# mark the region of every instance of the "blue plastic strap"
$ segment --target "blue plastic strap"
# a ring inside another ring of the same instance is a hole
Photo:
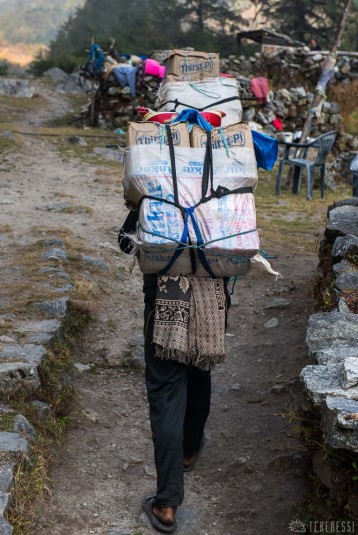
[[[202,248],[204,244],[204,242],[197,222],[194,214],[194,210],[189,213],[197,239],[198,252],[198,256],[201,263],[210,276],[215,277],[216,277],[214,273],[212,271],[208,263],[206,258],[205,253]]]
[[[184,208],[185,212],[184,225],[183,232],[179,243],[170,261],[165,268],[164,268],[158,273],[162,275],[167,273],[171,268],[182,253],[184,249],[183,245],[186,245],[188,240],[189,230],[188,228],[189,218],[194,210],[194,206],[189,208]]]

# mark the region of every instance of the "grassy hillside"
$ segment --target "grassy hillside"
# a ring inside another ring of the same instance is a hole
[[[84,0],[0,0],[0,36],[1,40],[10,44],[22,43],[31,44],[35,43],[48,44],[55,38],[60,27],[76,9],[84,4]]]

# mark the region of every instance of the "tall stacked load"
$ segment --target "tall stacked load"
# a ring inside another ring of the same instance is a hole
[[[219,68],[219,54],[191,51],[173,50],[168,57],[166,75],[164,81],[159,90],[156,106],[160,111],[172,111],[179,112],[185,109],[195,109],[200,112],[218,109],[225,112],[226,116],[221,125],[226,126],[240,122],[242,118],[242,106],[239,98],[238,83],[235,76],[225,75],[220,75]]]
[[[192,106],[192,110],[184,110],[167,125],[154,122],[130,123],[128,131],[124,176],[124,189],[127,205],[140,211],[136,237],[138,263],[142,273],[194,273],[199,276],[233,276],[245,273],[249,267],[251,258],[259,252],[259,239],[256,227],[256,217],[253,193],[258,179],[256,158],[252,134],[247,124],[238,122],[236,118],[241,116],[241,107],[236,86],[236,99],[230,101],[230,110],[226,109],[226,126],[214,128]],[[189,82],[180,78],[183,56],[187,72],[191,72],[200,88],[198,102],[206,98],[201,92],[210,71],[217,91],[221,99],[225,87],[218,78],[218,55],[211,55],[204,63],[202,69],[194,69],[192,59],[202,58],[206,53],[192,53],[188,58],[180,52],[171,55],[161,94],[168,85],[177,88],[176,96]],[[171,82],[172,76],[177,76],[178,80]]]

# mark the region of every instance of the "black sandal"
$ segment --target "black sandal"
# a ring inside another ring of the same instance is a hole
[[[165,533],[173,533],[177,528],[177,524],[175,520],[172,524],[166,524],[161,521],[153,512],[153,503],[155,499],[155,496],[148,496],[144,498],[142,503],[142,507],[148,516],[150,521],[153,528],[160,532]]]

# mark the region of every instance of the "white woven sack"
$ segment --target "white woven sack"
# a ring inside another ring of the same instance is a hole
[[[199,111],[208,111],[219,110],[226,113],[226,117],[223,118],[221,123],[223,127],[232,125],[241,122],[242,118],[242,106],[239,99],[238,84],[236,78],[218,77],[216,78],[207,78],[200,82],[170,82],[162,84],[159,90],[156,104],[156,108],[160,111],[174,111],[179,112],[185,109],[196,109]],[[226,102],[222,102],[232,98],[235,99]]]
[[[173,182],[169,151],[168,146],[153,145],[129,147],[125,157],[123,183],[126,200],[135,206],[144,195],[148,195],[173,200]],[[246,147],[234,147],[227,149],[214,149],[213,154],[214,180],[214,190],[220,185],[231,190],[241,187],[256,187],[258,178],[256,160],[254,150]],[[202,193],[201,188],[205,149],[199,148],[175,147],[175,154],[176,168],[178,181],[179,201],[184,206],[194,206],[201,198]]]

